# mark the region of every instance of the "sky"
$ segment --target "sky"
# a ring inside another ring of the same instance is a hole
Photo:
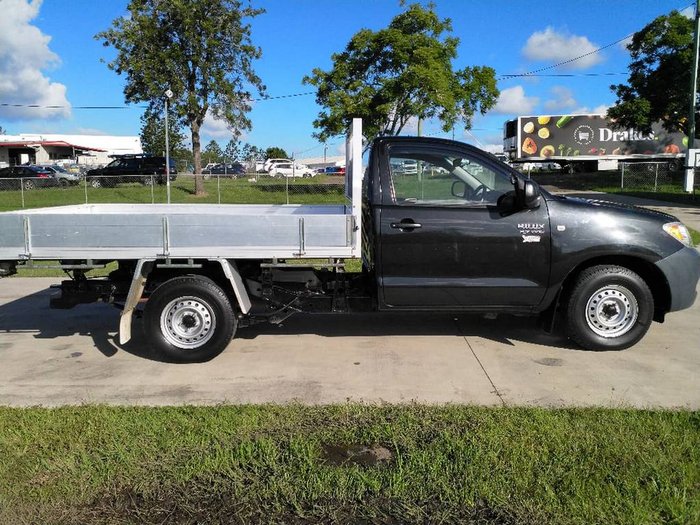
[[[492,66],[499,76],[536,71],[590,52],[587,57],[541,72],[550,76],[500,78],[497,85],[501,92],[497,105],[485,115],[475,117],[471,132],[456,128],[454,138],[494,151],[501,148],[503,122],[520,115],[602,112],[616,100],[610,84],[624,83],[630,58],[624,41],[596,51],[641,29],[654,18],[675,9],[693,16],[691,0],[561,0],[557,3],[546,0],[434,0],[439,17],[452,19],[453,35],[461,39],[454,69],[472,65]],[[143,108],[124,105],[124,79],[105,66],[115,53],[94,39],[95,34],[109,27],[114,19],[126,14],[127,0],[0,0],[0,104],[59,105],[61,109],[14,108],[0,107],[0,125],[8,134],[41,133],[138,135]],[[255,102],[250,116],[254,127],[241,140],[264,148],[277,145],[299,158],[323,154],[324,146],[313,139],[313,122],[320,109],[311,93],[314,87],[302,84],[302,78],[316,67],[329,70],[333,53],[341,52],[353,34],[364,28],[375,30],[385,27],[402,9],[398,0],[251,0],[254,7],[264,8],[266,13],[251,20],[253,42],[262,49],[262,58],[253,64],[271,96],[303,95]],[[202,131],[203,144],[215,139],[224,147],[232,135],[223,122],[208,118]],[[433,136],[453,136],[441,132],[437,122],[425,122],[422,133]],[[342,153],[343,139],[329,140],[328,155]],[[124,106],[116,110],[81,109],[77,106]],[[406,133],[416,133],[410,126]]]

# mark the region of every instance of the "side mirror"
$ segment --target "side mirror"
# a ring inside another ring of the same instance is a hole
[[[526,180],[524,184],[524,204],[526,208],[530,209],[534,209],[539,207],[541,203],[541,194],[538,186],[534,182],[530,180]]]
[[[455,180],[452,184],[451,190],[452,196],[464,199],[466,194],[467,187],[466,183],[460,180]]]

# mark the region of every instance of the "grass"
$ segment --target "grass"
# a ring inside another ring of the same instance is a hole
[[[691,193],[684,192],[682,186],[671,184],[658,186],[657,191],[643,190],[637,190],[628,188],[620,189],[619,186],[598,186],[591,188],[594,191],[616,194],[627,195],[635,197],[672,203],[698,206],[700,203],[700,195],[695,192]]]
[[[337,204],[345,202],[343,194],[344,179],[336,177],[319,175],[311,179],[296,179],[288,181],[270,178],[262,178],[257,182],[251,182],[246,179],[211,179],[204,182],[206,196],[198,196],[194,194],[194,183],[191,177],[181,176],[171,184],[171,203],[219,203],[219,194],[221,204],[287,204],[287,192],[290,204]],[[54,188],[41,188],[28,191],[0,191],[0,211],[8,211],[22,209],[22,198],[24,198],[24,208],[30,208],[91,203],[167,203],[166,188],[162,185],[148,186],[138,183],[121,184],[113,188],[99,188],[85,187],[82,183],[77,186]]]
[[[690,234],[694,245],[697,247],[700,247],[700,232],[692,228],[688,228]]]
[[[700,522],[700,413],[676,412],[593,409],[548,410],[531,408],[502,408],[350,405],[317,407],[291,405],[160,408],[88,406],[51,409],[0,408],[0,523],[361,523],[600,524],[650,523],[688,524]],[[357,461],[357,456],[342,453],[350,445],[383,445],[392,456],[386,461]]]

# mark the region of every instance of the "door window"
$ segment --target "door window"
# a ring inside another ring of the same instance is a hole
[[[467,206],[495,204],[499,197],[505,193],[514,189],[512,177],[507,174],[492,168],[488,164],[460,152],[420,151],[412,151],[401,149],[390,154],[390,190],[394,203],[400,205],[429,205]]]

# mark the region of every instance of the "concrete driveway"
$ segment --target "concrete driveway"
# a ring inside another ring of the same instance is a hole
[[[121,349],[116,342],[117,310],[105,304],[84,305],[65,311],[48,309],[49,286],[58,279],[15,278],[0,280],[0,404],[17,406],[98,403],[147,405],[286,402],[335,403],[347,401],[457,403],[494,405],[682,407],[700,409],[700,306],[670,315],[664,325],[654,324],[646,338],[634,348],[619,352],[592,352],[579,349],[560,336],[549,336],[538,329],[534,319],[504,316],[491,320],[476,316],[415,315],[295,316],[280,327],[265,325],[241,330],[224,354],[205,364],[181,365],[157,361],[142,341],[140,320],[135,320],[136,339]]]

